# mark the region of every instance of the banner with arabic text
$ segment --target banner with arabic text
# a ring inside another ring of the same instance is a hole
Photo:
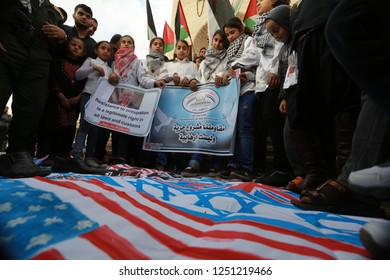
[[[149,135],[145,138],[144,145],[144,150],[154,151],[200,153],[228,156],[233,154],[234,150],[234,139],[239,97],[239,85],[237,79],[232,79],[228,85],[216,88],[214,84],[210,84],[199,86],[197,92],[187,88],[172,86],[168,86],[163,89],[161,95]]]

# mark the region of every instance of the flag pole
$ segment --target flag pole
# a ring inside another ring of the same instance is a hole
[[[242,4],[243,1],[240,1],[239,6],[238,5],[235,15],[236,17],[238,13],[241,8]]]

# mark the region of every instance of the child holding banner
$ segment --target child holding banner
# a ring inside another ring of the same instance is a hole
[[[164,55],[164,47],[165,43],[162,37],[155,37],[150,41],[149,48],[149,53],[146,57],[146,62],[144,66],[147,73],[148,77],[153,78],[157,80],[165,80],[168,76],[168,70],[164,67],[166,59],[167,59]]]
[[[201,84],[211,83],[215,83],[215,87],[219,87],[221,85],[226,84],[227,80],[223,80],[224,77],[229,74],[227,66],[227,50],[229,43],[225,33],[221,30],[218,30],[214,33],[211,45],[206,52],[206,57],[201,63],[198,71],[196,77],[197,82]],[[201,155],[198,153],[193,153],[191,157],[188,166],[181,174],[182,176],[187,177],[197,176],[200,167]],[[215,176],[218,168],[219,160],[219,156],[213,156],[210,169],[209,168],[208,176]]]
[[[197,72],[196,64],[188,59],[188,54],[189,46],[187,41],[183,40],[179,40],[176,42],[175,53],[175,59],[169,62],[165,65],[167,69],[169,78],[170,76],[174,80],[170,83],[179,86],[196,86],[197,82],[194,80]]]
[[[164,80],[157,80],[150,78],[141,62],[134,53],[135,48],[134,39],[129,35],[124,35],[120,41],[120,47],[115,54],[113,65],[112,64],[113,71],[110,75],[108,80],[110,84],[115,85],[119,84],[126,85],[130,85],[142,87],[147,89],[155,87],[164,87]],[[128,148],[130,140],[135,140],[135,143],[142,144],[132,136],[119,132],[112,132],[113,144],[113,151],[111,164],[126,163],[127,161]],[[141,146],[137,145],[136,149],[137,149],[136,153],[141,150]]]
[[[165,65],[168,72],[168,77],[173,79],[168,84],[172,85],[181,86],[189,86],[195,89],[197,84],[195,77],[197,72],[196,64],[188,59],[188,42],[184,40],[177,40],[175,48],[175,57],[174,61],[169,62]],[[164,152],[159,152],[157,155],[155,167],[156,169],[163,170],[165,169],[168,162],[168,153]]]
[[[149,48],[149,52],[146,56],[146,60],[144,64],[145,69],[147,73],[148,77],[158,80],[164,83],[169,81],[167,68],[165,66],[165,62],[169,59],[164,55],[164,51],[165,43],[162,37],[155,37],[150,40]],[[141,157],[143,160],[142,166],[148,166],[153,165],[154,160],[155,162],[156,153],[154,152],[141,151],[142,155]],[[139,144],[142,145],[142,143]]]
[[[112,69],[108,66],[107,62],[111,54],[111,46],[109,42],[105,41],[100,41],[95,47],[95,52],[98,58],[94,59],[90,58],[86,59],[81,68],[76,73],[76,80],[82,80],[87,79],[81,96],[80,107],[81,114],[79,127],[76,134],[74,149],[72,153],[74,158],[79,159],[83,159],[83,152],[85,145],[85,141],[88,135],[85,159],[85,163],[91,167],[100,167],[100,165],[94,158],[97,140],[99,131],[99,127],[89,123],[84,119],[85,111],[85,106],[93,93],[95,92],[99,80],[102,76],[108,78],[112,71]]]

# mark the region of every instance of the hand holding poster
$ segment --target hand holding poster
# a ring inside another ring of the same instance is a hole
[[[102,78],[99,83],[95,92],[91,97],[86,106],[85,111],[85,120],[95,125],[112,130],[122,132],[130,135],[143,137],[149,133],[156,108],[160,97],[161,89],[157,88],[149,89],[145,89],[133,86],[120,84],[116,86],[109,84],[107,79]]]
[[[175,151],[192,153],[193,152],[227,156],[233,154],[234,144],[235,127],[238,107],[239,91],[239,85],[237,79],[232,79],[228,85],[216,88],[213,84],[208,84],[203,86],[199,86],[197,92],[187,88],[172,86],[168,86],[163,89],[157,110],[156,111],[150,133],[144,142],[143,150],[156,151]]]

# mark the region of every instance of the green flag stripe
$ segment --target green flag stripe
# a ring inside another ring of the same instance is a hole
[[[167,53],[173,50],[174,50],[174,44],[165,44],[164,51],[164,53]]]

